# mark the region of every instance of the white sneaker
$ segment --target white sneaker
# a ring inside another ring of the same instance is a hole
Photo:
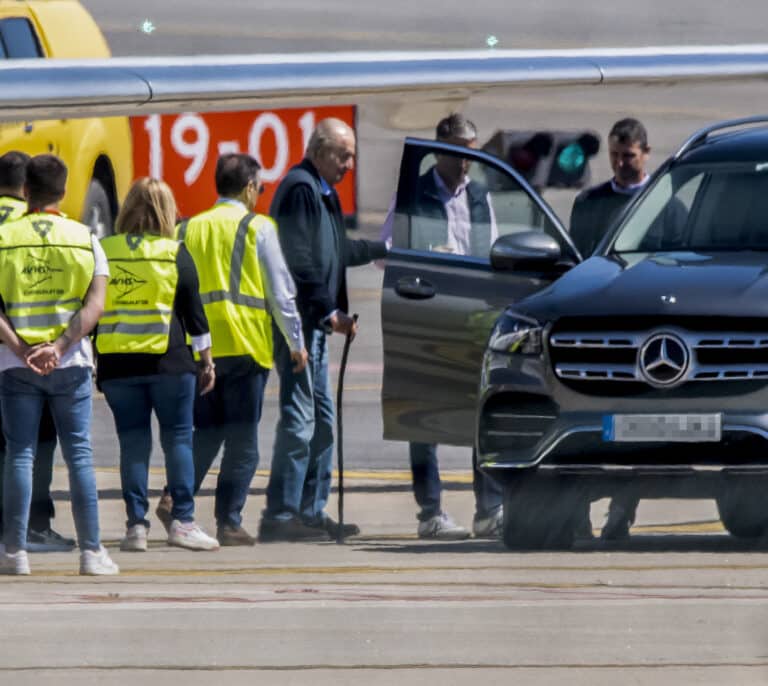
[[[119,574],[119,568],[117,564],[113,562],[105,548],[101,545],[98,551],[93,551],[85,550],[80,553],[80,575],[115,575]]]
[[[13,575],[31,575],[27,552],[26,550],[20,550],[15,553],[10,553],[6,552],[5,547],[0,543],[0,574]]]
[[[503,529],[503,508],[499,507],[491,516],[483,518],[474,517],[473,522],[473,533],[475,538],[497,539],[501,538]]]
[[[470,536],[470,532],[466,529],[455,523],[447,513],[443,512],[424,521],[421,521],[418,526],[418,537],[425,539],[448,540],[452,541],[459,540],[464,540]]]
[[[121,541],[120,546],[120,551],[139,552],[147,552],[147,539],[148,531],[145,525],[139,523],[128,528],[124,537]]]
[[[219,550],[219,542],[214,538],[205,533],[194,521],[188,522],[181,522],[177,520],[173,520],[171,524],[168,539],[168,545],[180,547],[192,550]]]

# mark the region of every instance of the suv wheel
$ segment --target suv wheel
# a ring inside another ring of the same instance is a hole
[[[113,234],[113,220],[111,204],[107,193],[100,181],[92,179],[87,192],[81,221],[85,224],[91,227],[92,232],[100,239]]]
[[[736,537],[748,539],[758,538],[768,532],[768,509],[765,505],[765,489],[767,484],[760,479],[757,484],[753,479],[751,483],[736,482],[726,483],[723,491],[716,500],[718,509],[722,523],[729,533]]]
[[[504,494],[504,507],[503,540],[506,546],[511,549],[526,549],[533,550],[570,548],[573,543],[579,512],[580,512],[578,490],[567,479],[552,477],[542,477],[534,474],[519,477],[505,485]]]

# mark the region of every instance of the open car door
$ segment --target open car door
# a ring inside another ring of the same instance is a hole
[[[505,307],[549,285],[562,272],[557,270],[497,270],[491,267],[490,252],[494,240],[509,233],[539,231],[558,242],[565,262],[578,263],[579,255],[555,214],[522,177],[502,161],[482,151],[443,143],[408,138],[405,142],[393,215],[388,218],[392,231],[392,247],[387,260],[382,295],[382,320],[384,367],[382,394],[384,438],[388,439],[472,446],[481,361],[492,325]],[[457,173],[464,189],[452,196],[441,176]],[[448,221],[472,225],[468,236],[448,229]]]

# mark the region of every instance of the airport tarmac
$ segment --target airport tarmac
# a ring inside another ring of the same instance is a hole
[[[154,517],[148,553],[119,552],[124,516],[116,470],[102,467],[97,471],[103,538],[122,570],[119,577],[90,578],[77,576],[77,553],[31,553],[32,577],[2,577],[0,585],[0,683],[19,686],[148,683],[223,684],[378,684],[467,683],[582,684],[763,684],[767,682],[768,548],[742,544],[724,534],[711,503],[664,501],[641,507],[631,540],[610,546],[598,540],[581,542],[570,552],[510,553],[497,541],[434,542],[418,540],[407,472],[353,472],[347,474],[346,516],[360,525],[363,533],[340,547],[337,543],[267,544],[195,553],[165,546],[162,528]],[[445,508],[460,522],[470,525],[473,501],[468,472],[446,472]],[[54,487],[58,511],[56,529],[72,533],[64,470],[56,468]],[[255,479],[243,524],[256,531],[267,476],[261,472]],[[198,499],[197,520],[212,532],[214,474],[210,475]],[[163,483],[162,472],[151,470],[153,506]],[[603,522],[605,502],[598,502],[591,511],[595,528]]]

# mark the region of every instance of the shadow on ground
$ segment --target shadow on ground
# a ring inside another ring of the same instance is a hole
[[[569,549],[560,549],[553,552],[588,553],[618,552],[631,553],[745,553],[768,552],[768,541],[749,541],[737,539],[725,534],[700,534],[682,535],[653,534],[631,536],[628,540],[619,542],[606,542],[597,538],[592,541],[579,542]],[[351,541],[347,544],[362,552],[403,554],[470,553],[476,552],[512,554],[539,554],[546,551],[535,550],[507,549],[501,542],[473,540],[449,542],[403,540],[399,542],[389,539],[376,543],[374,537],[364,541]]]

